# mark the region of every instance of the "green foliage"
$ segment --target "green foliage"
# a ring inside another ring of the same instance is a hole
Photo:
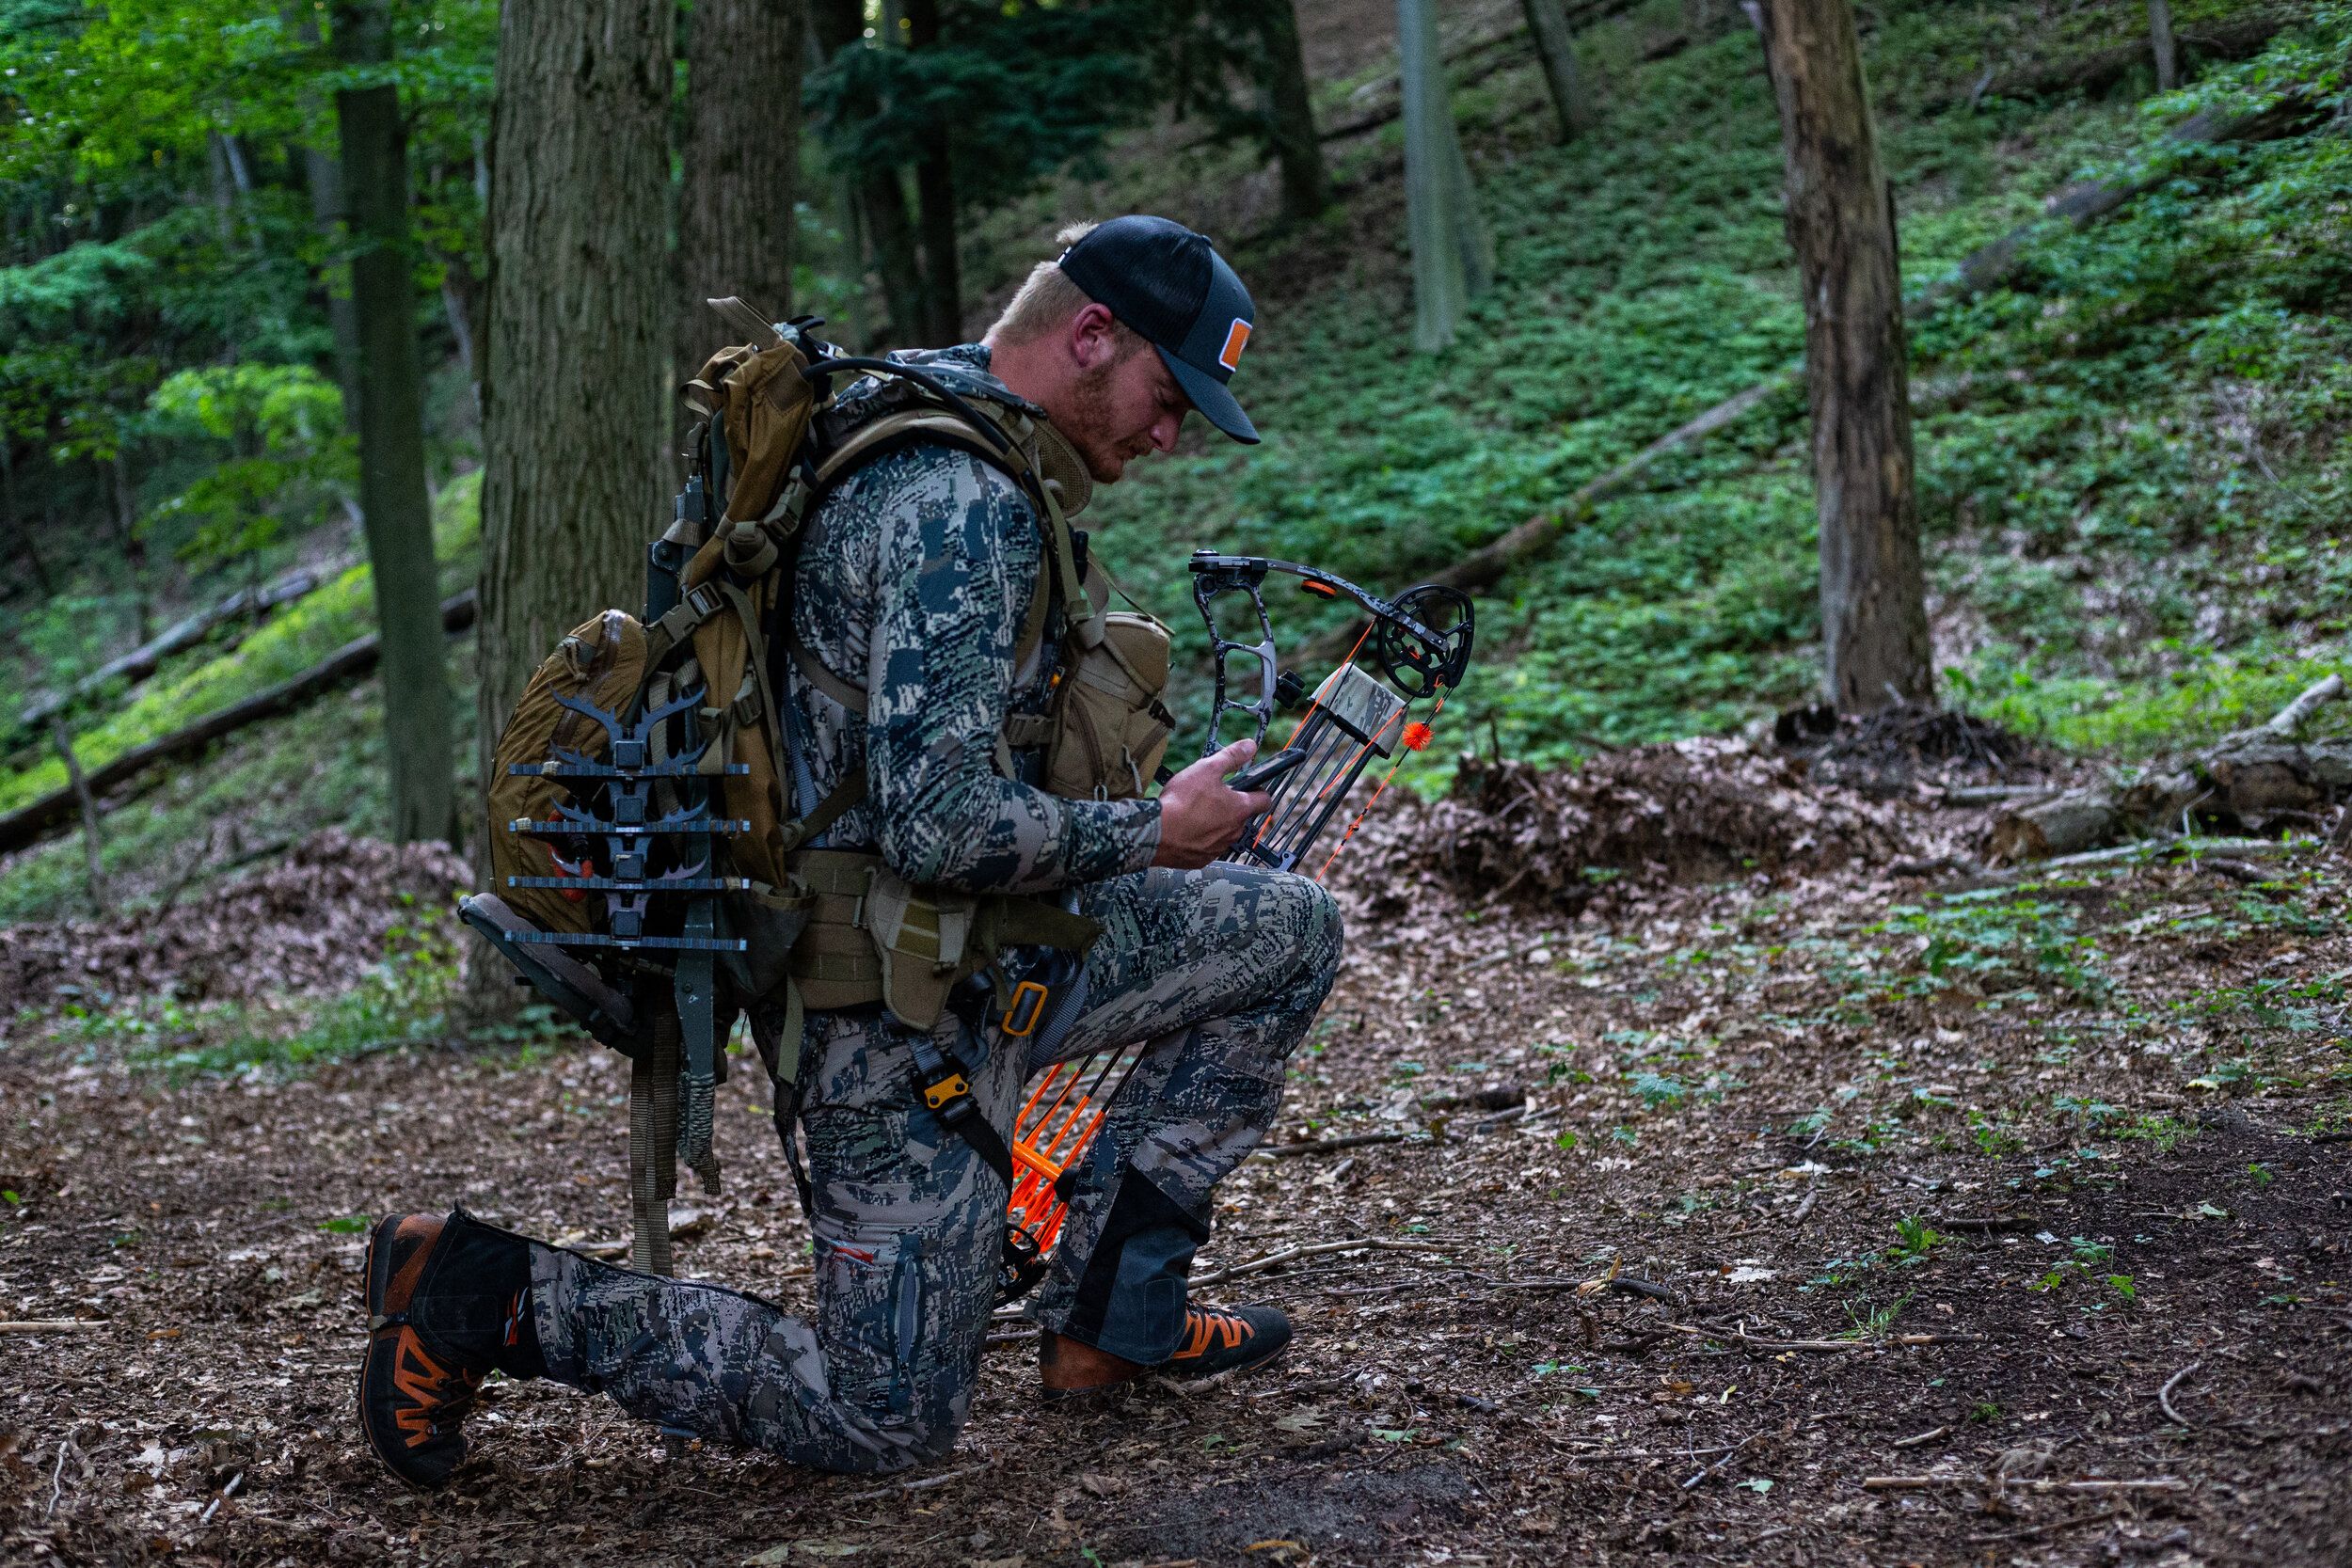
[[[2099,970],[2102,955],[2081,931],[2073,907],[2031,896],[2016,890],[1995,889],[1942,895],[1926,904],[1897,906],[1886,920],[1867,930],[1907,940],[1917,973],[1896,988],[1911,995],[1950,990],[1983,998],[2015,995],[2028,1000],[2030,985],[2052,984],[2074,995],[2095,998],[2107,987]]]
[[[179,523],[187,539],[178,547],[182,556],[202,564],[230,562],[278,542],[282,520],[305,524],[322,517],[335,496],[348,494],[357,483],[355,445],[343,426],[343,399],[339,388],[305,365],[247,364],[183,370],[164,380],[150,399],[150,408],[167,431],[176,424],[227,445],[229,451],[178,494],[164,501],[143,526],[152,529]]]
[[[1898,1220],[1896,1243],[1887,1256],[1901,1265],[1912,1266],[1926,1262],[1932,1249],[1946,1240],[1942,1234],[1934,1230],[1918,1215],[1907,1215]]]

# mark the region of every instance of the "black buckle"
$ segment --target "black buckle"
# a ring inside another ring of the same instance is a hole
[[[1014,989],[1011,1000],[1000,1023],[1001,1031],[1009,1037],[1025,1037],[1035,1031],[1049,995],[1048,988],[1036,980],[1023,980]]]

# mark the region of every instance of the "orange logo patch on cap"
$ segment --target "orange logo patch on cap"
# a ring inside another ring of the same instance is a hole
[[[1218,356],[1218,362],[1230,372],[1237,371],[1240,355],[1251,333],[1251,324],[1236,318],[1232,323]]]

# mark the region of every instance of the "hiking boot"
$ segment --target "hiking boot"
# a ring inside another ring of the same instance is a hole
[[[1204,1378],[1263,1365],[1279,1356],[1292,1341],[1292,1328],[1286,1314],[1271,1306],[1249,1306],[1232,1309],[1187,1307],[1184,1335],[1177,1353],[1156,1369],[1162,1375],[1183,1379]]]
[[[530,1243],[475,1220],[459,1210],[443,1218],[421,1213],[379,1221],[370,1238],[365,1271],[370,1337],[357,1389],[359,1423],[375,1455],[405,1481],[428,1490],[445,1484],[466,1454],[462,1425],[485,1375],[495,1369],[521,1378],[544,1373],[530,1311]]]
[[[1290,1321],[1279,1309],[1263,1305],[1226,1309],[1188,1306],[1176,1354],[1154,1367],[1130,1361],[1048,1331],[1041,1337],[1041,1371],[1048,1375],[1085,1377],[1090,1381],[1058,1387],[1049,1382],[1043,1392],[1048,1401],[1099,1393],[1130,1383],[1149,1373],[1191,1381],[1264,1365],[1281,1354],[1292,1339]]]

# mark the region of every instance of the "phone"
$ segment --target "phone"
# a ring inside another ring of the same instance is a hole
[[[1257,762],[1230,777],[1226,782],[1228,786],[1238,792],[1248,793],[1265,789],[1306,761],[1306,752],[1298,749],[1283,749]]]

